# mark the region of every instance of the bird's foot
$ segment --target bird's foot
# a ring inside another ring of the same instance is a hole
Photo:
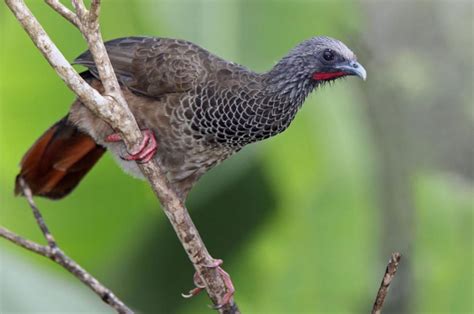
[[[219,309],[229,303],[233,295],[234,295],[235,289],[229,274],[219,266],[223,264],[223,260],[219,259],[215,259],[211,264],[204,266],[210,268],[216,268],[218,272],[222,275],[227,291],[223,298],[222,302],[216,306],[214,306],[215,309]],[[190,298],[199,294],[206,287],[203,280],[200,275],[196,272],[193,277],[195,286],[197,286],[194,289],[190,290],[188,294],[181,294],[185,298]]]
[[[121,156],[122,159],[130,161],[136,161],[140,163],[145,163],[151,160],[155,154],[158,148],[156,139],[154,134],[150,129],[142,130],[143,138],[139,146],[136,151],[130,153],[126,156]],[[114,133],[109,135],[105,138],[105,142],[117,142],[124,141],[119,133]]]

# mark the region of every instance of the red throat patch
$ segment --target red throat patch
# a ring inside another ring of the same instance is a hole
[[[341,71],[337,72],[317,72],[313,74],[313,79],[318,80],[328,80],[337,78],[343,76],[348,75],[344,72]]]

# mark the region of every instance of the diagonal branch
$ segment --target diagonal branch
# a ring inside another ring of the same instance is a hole
[[[48,258],[60,265],[75,276],[92,290],[106,303],[119,313],[130,314],[134,313],[126,305],[107,288],[78,264],[64,253],[57,245],[33,199],[31,191],[22,178],[19,181],[24,194],[27,199],[39,227],[48,243],[47,246],[41,245],[18,235],[5,228],[0,227],[0,236],[26,249]]]
[[[141,141],[142,136],[137,124],[125,101],[109,60],[99,29],[98,16],[100,9],[100,0],[93,0],[89,11],[85,8],[83,0],[73,0],[73,5],[77,12],[73,13],[60,4],[58,0],[46,0],[49,5],[68,20],[79,28],[87,43],[96,63],[100,77],[105,89],[105,95],[100,94],[83,80],[67,61],[28,8],[23,0],[5,0],[7,5],[40,51],[70,89],[76,94],[83,104],[109,124],[114,129],[120,132],[129,151],[135,151]],[[156,161],[152,160],[139,166],[144,175],[148,180],[163,208],[187,254],[198,274],[202,279],[210,298],[215,306],[224,303],[227,290],[224,276],[215,268],[207,267],[216,263],[210,256],[183,202],[176,194]],[[219,313],[238,313],[239,311],[232,298],[228,304],[219,309]]]
[[[38,244],[30,240],[24,238],[12,232],[6,228],[2,227],[0,227],[0,236],[19,246],[43,256],[48,257],[49,257],[50,251],[49,247]]]
[[[388,264],[383,278],[381,283],[374,303],[373,308],[371,314],[380,314],[384,303],[385,297],[387,296],[390,284],[396,274],[401,257],[401,254],[398,252],[393,252]]]
[[[141,134],[131,112],[129,110],[127,105],[119,108],[120,104],[115,104],[114,100],[109,97],[104,97],[86,82],[82,78],[69,63],[49,37],[43,28],[26,5],[23,0],[4,0],[39,50],[54,69],[58,75],[73,92],[77,95],[81,102],[112,126],[119,125],[122,120],[128,121],[121,126],[120,130],[128,134],[128,138],[135,142],[141,140]]]
[[[33,212],[33,214],[38,225],[48,243],[49,247],[53,249],[57,247],[56,241],[50,232],[40,212],[33,199],[32,193],[30,189],[22,178],[19,178],[19,182],[25,196]]]
[[[45,0],[46,3],[57,12],[67,20],[73,24],[74,26],[79,27],[79,21],[75,13],[71,11],[65,6],[57,0]]]

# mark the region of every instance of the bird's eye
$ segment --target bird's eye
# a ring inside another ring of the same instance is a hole
[[[333,61],[335,57],[335,55],[334,51],[330,49],[326,49],[323,53],[323,58],[327,61]]]

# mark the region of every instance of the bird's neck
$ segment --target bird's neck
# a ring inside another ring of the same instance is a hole
[[[279,62],[269,71],[263,74],[262,75],[266,97],[270,97],[274,100],[273,105],[280,105],[285,107],[289,110],[295,109],[299,109],[308,95],[312,92],[317,85],[316,81],[310,79],[304,69],[304,65],[294,60],[290,61],[284,58]],[[261,104],[265,106],[267,104],[263,103]]]
[[[286,63],[280,62],[270,71],[260,75],[262,89],[253,101],[243,102],[247,120],[238,120],[242,123],[242,129],[247,128],[247,125],[252,125],[251,131],[238,138],[238,145],[246,144],[274,136],[283,131],[289,126],[305,99],[315,87],[316,83],[296,69],[289,68]]]

